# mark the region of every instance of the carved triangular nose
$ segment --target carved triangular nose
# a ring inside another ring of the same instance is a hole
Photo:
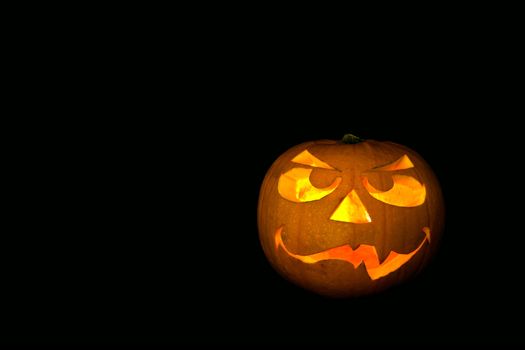
[[[331,220],[344,222],[357,223],[368,223],[372,221],[365,207],[361,201],[355,190],[352,190],[342,201],[338,206],[330,218]]]

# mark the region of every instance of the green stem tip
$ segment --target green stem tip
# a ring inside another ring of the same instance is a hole
[[[361,138],[351,134],[345,134],[342,139],[342,142],[346,144],[356,144],[364,141],[365,140]]]

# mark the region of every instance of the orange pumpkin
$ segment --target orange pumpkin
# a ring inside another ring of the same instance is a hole
[[[444,226],[444,203],[439,183],[430,166],[414,151],[397,143],[368,140],[364,141],[352,135],[346,135],[342,141],[324,140],[304,143],[291,148],[279,157],[267,172],[261,187],[258,206],[258,224],[260,241],[266,256],[274,268],[285,278],[302,287],[323,295],[335,297],[348,297],[375,293],[412,278],[427,264],[436,251]]]

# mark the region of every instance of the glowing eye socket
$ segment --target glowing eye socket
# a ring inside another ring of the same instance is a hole
[[[392,205],[402,207],[413,207],[418,206],[424,203],[426,196],[426,189],[424,185],[420,183],[414,178],[410,176],[400,175],[392,175],[394,185],[390,190],[382,192],[376,189],[368,183],[368,178],[363,177],[362,181],[364,186],[370,194],[371,196],[380,201]]]
[[[334,191],[340,183],[342,179],[341,177],[337,177],[330,186],[323,188],[314,187],[309,180],[310,175],[313,169],[297,168],[293,168],[280,176],[278,184],[278,191],[281,196],[286,199],[295,202],[307,202],[321,199]]]

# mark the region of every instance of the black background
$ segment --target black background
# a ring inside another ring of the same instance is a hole
[[[84,70],[72,62],[73,77],[39,79],[59,85],[51,95],[45,82],[31,106],[57,118],[23,121],[15,141],[8,147],[16,162],[13,186],[17,196],[10,206],[14,232],[6,235],[2,258],[4,269],[4,341],[14,343],[99,344],[223,344],[371,345],[384,344],[423,345],[524,343],[518,327],[523,314],[521,202],[521,133],[515,108],[517,95],[506,60],[486,60],[484,42],[465,45],[461,41],[418,46],[420,51],[394,45],[374,54],[364,49],[348,54],[322,39],[312,51],[307,40],[300,49],[292,36],[272,44],[250,45],[254,38],[249,36],[228,45],[222,36],[209,32],[180,53],[170,57],[152,43],[138,73],[121,45],[114,55],[106,54],[99,70],[89,58]],[[404,144],[420,153],[434,169],[442,185],[446,207],[446,227],[441,249],[431,265],[414,281],[376,296],[345,300],[326,299],[297,288],[278,276],[267,262],[259,245],[256,218],[258,191],[266,171],[280,154],[300,142],[321,139],[340,139],[345,133]],[[84,82],[82,90],[75,90],[71,81]]]
[[[521,299],[519,206],[513,197],[515,167],[513,137],[500,136],[513,124],[490,124],[473,118],[478,113],[498,113],[493,109],[468,111],[471,122],[457,112],[462,106],[431,107],[432,101],[414,104],[414,97],[397,102],[385,100],[385,107],[371,112],[366,104],[350,98],[336,107],[322,93],[319,101],[314,94],[273,103],[259,99],[246,102],[242,111],[235,111],[237,119],[220,118],[194,123],[123,121],[110,124],[95,124],[96,132],[80,133],[73,150],[56,149],[54,155],[46,154],[40,168],[47,174],[32,193],[42,202],[31,202],[39,208],[26,224],[23,238],[14,238],[20,247],[8,253],[15,281],[10,307],[11,327],[22,325],[32,333],[14,338],[14,342],[81,344],[88,343],[172,344],[332,344],[355,345],[398,344],[503,344],[523,341],[517,327],[524,307]],[[259,187],[270,164],[289,147],[306,140],[337,139],[349,132],[371,139],[395,141],[415,149],[432,165],[442,185],[446,203],[446,229],[441,249],[433,262],[416,280],[379,295],[349,300],[330,300],[301,290],[279,277],[266,261],[257,239],[256,212]]]

